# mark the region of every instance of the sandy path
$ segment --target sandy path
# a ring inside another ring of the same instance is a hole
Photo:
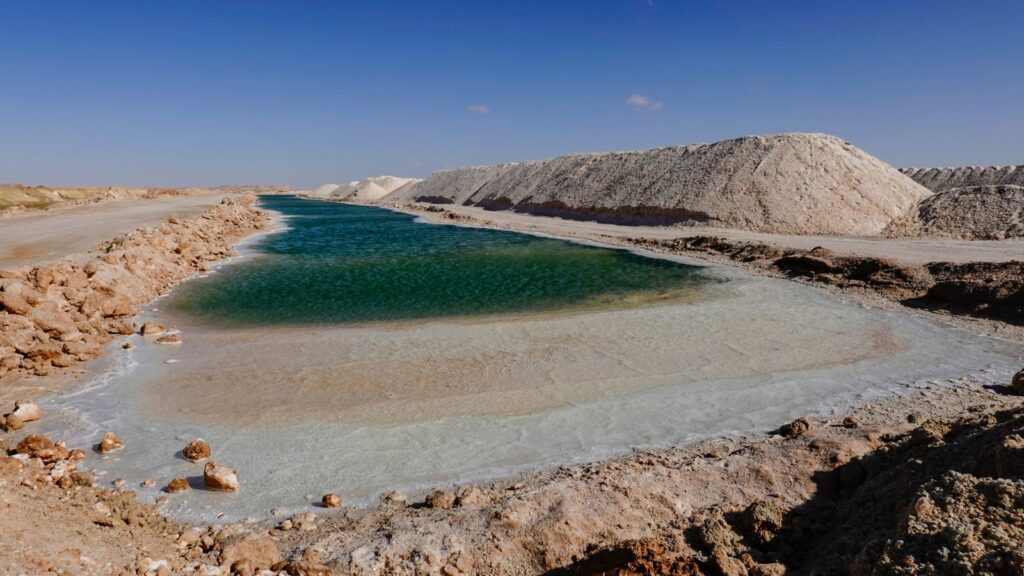
[[[171,216],[187,217],[195,215],[219,203],[228,194],[216,193],[173,197],[151,200],[116,200],[54,211],[34,212],[0,220],[0,266],[11,267],[44,262],[82,253],[104,241],[139,228],[159,224]]]
[[[771,234],[707,227],[628,226],[587,221],[578,221],[501,211],[488,211],[481,208],[449,204],[443,206],[444,210],[492,223],[497,227],[540,232],[560,236],[602,241],[610,238],[629,238],[644,237],[661,239],[708,235],[719,236],[736,241],[758,241],[778,246],[807,250],[820,246],[844,255],[890,258],[917,264],[940,261],[959,263],[976,261],[999,262],[1024,259],[1024,240],[976,241],[937,239],[893,239],[873,237],[814,236]]]

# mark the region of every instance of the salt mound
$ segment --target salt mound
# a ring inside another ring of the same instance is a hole
[[[694,223],[777,233],[812,234],[878,235],[894,219],[903,215],[931,193],[890,166],[837,137],[821,134],[785,134],[745,137],[708,144],[668,147],[644,151],[570,155],[547,160],[458,169],[439,173],[388,195],[385,200],[467,204],[488,208],[624,223]]]
[[[406,185],[421,181],[414,178],[403,178],[391,176],[379,176],[351,182],[344,184],[326,184],[316,189],[311,195],[322,197],[367,200],[377,200],[394,191]]]
[[[1024,165],[1016,166],[967,167],[945,168],[907,168],[899,170],[904,174],[934,192],[940,192],[953,189],[977,186],[988,186],[1005,185],[1024,186]]]
[[[886,230],[888,236],[922,236],[976,240],[985,239],[993,240],[1024,237],[1024,187],[1012,185],[973,186],[944,190],[922,200],[915,209],[902,218],[892,223]]]

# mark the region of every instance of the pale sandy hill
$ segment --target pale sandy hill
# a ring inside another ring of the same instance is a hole
[[[466,204],[489,208],[621,223],[693,223],[767,232],[801,234],[877,235],[894,219],[901,216],[931,193],[885,163],[834,136],[819,134],[785,134],[737,138],[710,144],[668,147],[645,151],[570,155],[553,159],[446,171],[386,196],[385,201],[417,201]]]
[[[1024,237],[1024,187],[1012,185],[994,185],[990,186],[970,186],[944,190],[924,199],[905,216],[893,222],[886,230],[887,235],[897,237],[935,237],[974,240],[995,240]]]
[[[397,189],[411,183],[420,182],[414,178],[403,178],[391,176],[379,176],[366,178],[340,185],[334,184],[327,184],[316,189],[311,195],[323,197],[364,200],[378,200]]]
[[[1024,165],[1010,166],[971,167],[939,168],[905,168],[900,171],[920,184],[935,192],[939,192],[961,187],[1007,185],[1024,186]]]

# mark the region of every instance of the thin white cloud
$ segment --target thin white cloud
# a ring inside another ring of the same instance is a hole
[[[649,97],[641,95],[632,95],[627,99],[626,103],[638,110],[658,111],[662,109],[664,103],[654,100]]]
[[[489,106],[484,104],[474,104],[466,107],[466,111],[478,114],[489,114],[491,110]]]

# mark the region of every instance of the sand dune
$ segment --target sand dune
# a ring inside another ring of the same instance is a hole
[[[384,200],[397,202],[418,201],[475,205],[483,208],[604,221],[638,224],[702,224],[772,233],[809,234],[877,235],[894,219],[903,215],[931,192],[885,163],[837,137],[820,134],[787,134],[745,137],[708,144],[668,147],[645,151],[570,155],[547,160],[458,169],[439,173],[388,195]]]

